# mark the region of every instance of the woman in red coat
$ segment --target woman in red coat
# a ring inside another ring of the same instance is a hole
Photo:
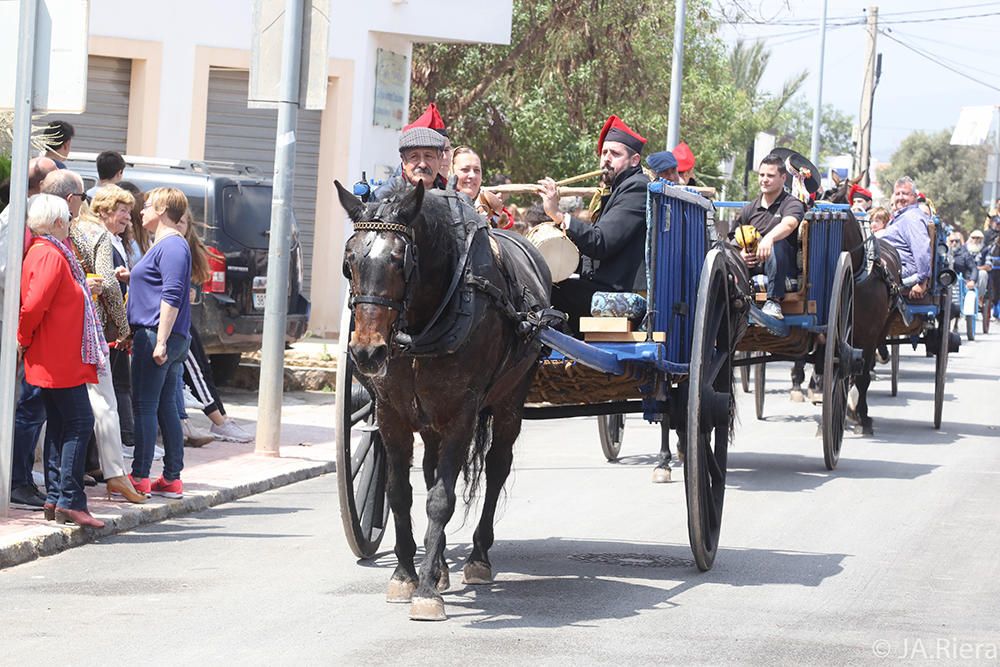
[[[34,236],[26,251],[22,266],[21,305],[17,339],[19,356],[23,355],[26,382],[41,388],[47,416],[45,447],[47,497],[44,507],[47,518],[102,529],[105,524],[89,514],[83,483],[86,446],[95,425],[86,385],[97,382],[97,367],[106,364],[107,350],[82,269],[65,242],[69,232],[70,215],[66,200],[42,193],[29,199],[27,224]]]

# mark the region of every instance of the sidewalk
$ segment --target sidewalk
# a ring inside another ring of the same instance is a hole
[[[195,511],[334,471],[335,451],[333,426],[334,394],[322,392],[297,392],[286,394],[282,410],[281,458],[255,456],[253,443],[241,444],[217,441],[200,448],[185,448],[184,499],[172,500],[155,497],[140,505],[104,498],[104,484],[87,488],[89,508],[92,514],[106,522],[106,528],[97,531],[45,521],[41,512],[11,509],[7,521],[0,521],[0,569],[22,563],[144,524]],[[228,414],[253,434],[255,427],[257,393],[226,389],[222,394]],[[210,423],[198,410],[188,412],[194,423],[206,427]],[[152,476],[159,476],[162,462],[154,462]],[[126,458],[126,471],[132,461]]]

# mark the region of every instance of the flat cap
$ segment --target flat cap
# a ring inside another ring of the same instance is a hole
[[[678,167],[678,162],[672,152],[668,151],[661,151],[649,155],[646,159],[647,164],[656,174]]]
[[[431,148],[443,150],[445,146],[445,138],[435,130],[423,127],[415,127],[404,131],[400,136],[399,145],[400,152],[414,148]]]

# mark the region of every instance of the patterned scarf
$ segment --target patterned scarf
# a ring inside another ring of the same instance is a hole
[[[41,237],[53,243],[61,252],[69,264],[73,277],[80,285],[83,291],[84,303],[84,320],[81,347],[81,354],[83,363],[96,365],[98,369],[104,369],[109,353],[107,343],[98,324],[98,320],[86,281],[86,276],[77,258],[63,242],[51,235],[45,235]]]

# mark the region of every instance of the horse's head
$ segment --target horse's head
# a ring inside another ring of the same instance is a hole
[[[336,181],[339,199],[354,224],[354,233],[348,240],[345,247],[343,270],[351,285],[350,307],[354,310],[354,330],[349,343],[349,348],[359,370],[366,375],[381,375],[385,372],[391,344],[407,306],[416,265],[416,250],[413,240],[412,224],[419,214],[424,199],[424,189],[421,183],[401,197],[390,197],[387,201],[365,205]]]

